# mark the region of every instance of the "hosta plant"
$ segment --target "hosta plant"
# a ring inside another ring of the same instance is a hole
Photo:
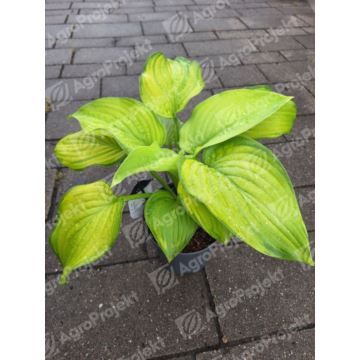
[[[148,59],[139,80],[140,101],[129,98],[108,97],[89,102],[70,116],[79,121],[82,130],[63,138],[56,146],[55,153],[61,164],[75,170],[81,170],[94,165],[118,165],[110,184],[102,180],[90,184],[75,186],[66,193],[60,202],[57,223],[50,237],[50,245],[64,268],[60,281],[64,283],[73,270],[97,260],[113,246],[120,233],[123,208],[128,200],[146,198],[144,212],[145,220],[158,245],[170,262],[187,246],[199,226],[219,243],[226,244],[234,235],[264,255],[313,265],[307,233],[289,176],[277,157],[257,140],[277,137],[290,132],[296,116],[296,106],[292,98],[272,91],[269,87],[261,86],[224,91],[210,97],[197,105],[186,122],[181,122],[176,115],[185,108],[189,100],[200,93],[204,86],[199,63],[180,57],[169,59],[160,53],[154,53]],[[140,172],[148,172],[162,183],[162,189],[150,194],[116,195],[113,188],[129,177]],[[159,172],[168,174],[171,186],[160,176]]]

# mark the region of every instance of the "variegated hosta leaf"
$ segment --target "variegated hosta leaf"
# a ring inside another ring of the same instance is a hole
[[[124,200],[120,197],[114,196],[107,182],[99,181],[91,184],[75,186],[66,193],[59,206],[59,220],[54,230],[51,235],[50,242],[53,250],[59,259],[64,268],[63,274],[60,280],[61,283],[66,283],[70,273],[77,268],[90,263],[98,259],[107,251],[112,247],[120,230]]]
[[[222,92],[207,99],[195,107],[189,120],[183,126],[180,131],[180,147],[187,152],[196,154],[201,150],[209,146],[220,143],[240,134],[245,132],[254,127],[277,112],[291,100],[291,97],[286,96],[273,92],[261,89],[236,89]]]
[[[58,142],[55,148],[55,153],[59,161],[65,166],[75,170],[81,170],[92,165],[110,165],[115,163],[125,156],[126,154],[115,140],[113,136],[106,131],[97,129],[89,132],[81,131],[66,136]]]
[[[191,239],[197,229],[197,225],[186,212],[180,201],[167,191],[161,190],[152,195],[147,201],[145,205],[144,212],[146,222],[150,229],[159,246],[165,255],[168,261],[171,262],[186,246]]]
[[[71,116],[77,119],[85,131],[89,131],[97,129],[102,129],[106,130],[112,134],[124,150],[130,151],[140,146],[147,146],[156,143],[161,146],[165,143],[166,137],[165,129],[153,112],[140,102],[134,99],[126,98],[120,98],[106,97],[90,102],[81,107]]]
[[[276,112],[272,115],[263,121],[259,124],[242,134],[242,135],[250,137],[255,139],[268,138],[274,138],[291,132],[296,116],[296,111],[297,111],[295,102],[292,99]],[[258,85],[248,88],[252,89],[259,89],[267,91],[272,91],[272,88],[268,85]]]
[[[140,77],[140,96],[143,102],[156,113],[166,118],[174,118],[176,113],[184,109],[190,99],[200,93],[204,86],[200,65],[195,61],[190,61],[182,57],[178,57],[173,60],[167,58],[161,53],[154,53],[147,61],[143,72]]]
[[[242,135],[250,137],[255,139],[268,138],[273,138],[278,137],[291,132],[296,116],[296,110],[297,112],[295,101],[291,100],[273,114],[257,125],[244,133]]]
[[[210,210],[212,214],[230,229],[232,233],[241,238],[249,245],[264,254],[278,258],[303,262],[307,264],[313,264],[309,247],[308,235],[303,221],[291,183],[286,172],[276,157],[265,147],[256,141],[243,136],[239,136],[221,144],[216,145],[206,150],[203,155],[204,164],[196,160],[188,159],[183,162],[180,171],[180,178],[186,190],[200,201]]]
[[[212,214],[205,205],[189,194],[184,188],[181,182],[179,182],[177,190],[182,203],[188,212],[199,225],[211,236],[215,239],[222,243],[226,244],[231,238],[231,232],[216,218]]]
[[[177,119],[175,121],[179,122],[177,127],[173,119],[165,118],[161,116],[157,115],[158,120],[162,123],[166,131],[166,140],[164,144],[165,146],[169,146],[173,145],[177,143],[179,134],[178,133],[178,129],[180,129],[183,124],[182,122]]]
[[[112,181],[112,187],[123,181],[127,177],[141,172],[150,171],[177,171],[177,162],[180,155],[169,149],[161,148],[156,145],[139,147],[131,152],[129,154],[116,172]]]

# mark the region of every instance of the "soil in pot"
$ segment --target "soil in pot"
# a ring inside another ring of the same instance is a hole
[[[192,239],[184,249],[182,252],[185,253],[190,253],[199,251],[204,249],[210,245],[215,242],[215,240],[201,228],[198,228],[194,235]]]

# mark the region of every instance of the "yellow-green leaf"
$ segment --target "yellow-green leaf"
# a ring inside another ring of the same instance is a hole
[[[177,162],[180,155],[169,149],[160,148],[156,145],[149,146],[139,147],[130,152],[113,177],[112,186],[116,185],[122,181],[127,177],[141,172],[150,171],[177,171]]]
[[[180,147],[187,152],[196,154],[204,148],[220,143],[245,132],[254,127],[277,112],[287,103],[291,100],[291,97],[286,96],[273,92],[262,89],[237,89],[222,92],[207,99],[196,106],[192,113],[190,118],[183,126],[180,131]]]
[[[49,239],[53,250],[59,259],[64,268],[63,274],[60,281],[65,284],[69,274],[75,269],[90,263],[98,259],[113,246],[120,230],[124,200],[120,197],[114,196],[107,182],[99,181],[91,184],[75,186],[66,193],[59,206],[59,216],[57,224]]]
[[[152,195],[147,201],[145,205],[144,212],[146,222],[159,246],[170,263],[186,246],[191,239],[197,229],[197,225],[187,213],[180,201],[167,191],[160,190]]]
[[[161,146],[165,143],[166,137],[165,129],[153,112],[140,102],[134,99],[126,98],[118,98],[106,97],[88,103],[79,108],[72,116],[78,120],[85,131],[89,131],[97,129],[104,129],[111,133],[124,150],[130,151],[140,146],[147,146],[156,143]]]
[[[55,153],[59,161],[65,166],[75,170],[81,170],[92,165],[110,165],[116,163],[126,155],[113,136],[106,131],[102,130],[94,130],[89,132],[81,131],[66,136],[58,142],[55,148]]]
[[[154,53],[147,61],[143,72],[140,77],[140,96],[143,102],[156,113],[166,118],[174,118],[176,113],[184,109],[190,99],[200,93],[204,86],[200,65],[195,61],[190,61],[182,57],[178,57],[173,60],[167,58],[161,53]]]
[[[231,232],[216,218],[212,214],[205,205],[189,194],[184,188],[181,182],[179,182],[177,190],[182,203],[188,212],[199,225],[212,237],[222,243],[226,244],[231,238]]]
[[[238,136],[221,144],[213,146],[205,151],[203,157],[204,164],[196,160],[188,159],[182,163],[180,174],[181,181],[187,191],[206,206],[212,214],[224,224],[232,233],[241,238],[250,246],[264,254],[278,258],[303,262],[307,264],[313,264],[309,246],[308,236],[290,180],[286,172],[276,157],[265,147],[253,139],[242,136]]]
[[[255,139],[270,138],[275,138],[291,132],[296,116],[296,106],[295,102],[291,100],[273,114],[264,120],[254,127],[249,129],[245,133],[241,134]]]

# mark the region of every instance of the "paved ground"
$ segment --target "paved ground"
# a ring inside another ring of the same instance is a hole
[[[182,55],[199,60],[202,64],[207,85],[206,91],[191,102],[190,109],[205,97],[228,88],[267,83],[278,91],[294,95],[298,106],[298,117],[293,134],[267,143],[283,162],[293,180],[313,246],[314,235],[314,14],[308,2],[271,0],[136,0],[118,1],[46,0],[46,94],[49,99],[46,120],[46,234],[52,228],[58,201],[67,189],[76,184],[87,183],[106,177],[113,172],[113,168],[92,168],[83,172],[73,172],[61,167],[52,154],[54,145],[62,136],[78,129],[76,122],[66,119],[66,115],[88,100],[104,96],[138,96],[137,75],[142,71],[143,61],[151,52],[159,50],[170,56]],[[75,360],[80,359],[168,359],[189,360],[228,359],[314,359],[314,271],[304,266],[266,258],[241,243],[227,249],[218,248],[205,270],[195,275],[177,277],[162,268],[163,262],[151,244],[142,220],[133,221],[126,212],[124,216],[123,232],[113,251],[95,266],[73,275],[70,286],[58,287],[56,281],[61,268],[46,244],[46,358]],[[137,179],[130,179],[118,191],[125,192],[132,188]],[[187,109],[182,115],[185,120],[189,113]]]

